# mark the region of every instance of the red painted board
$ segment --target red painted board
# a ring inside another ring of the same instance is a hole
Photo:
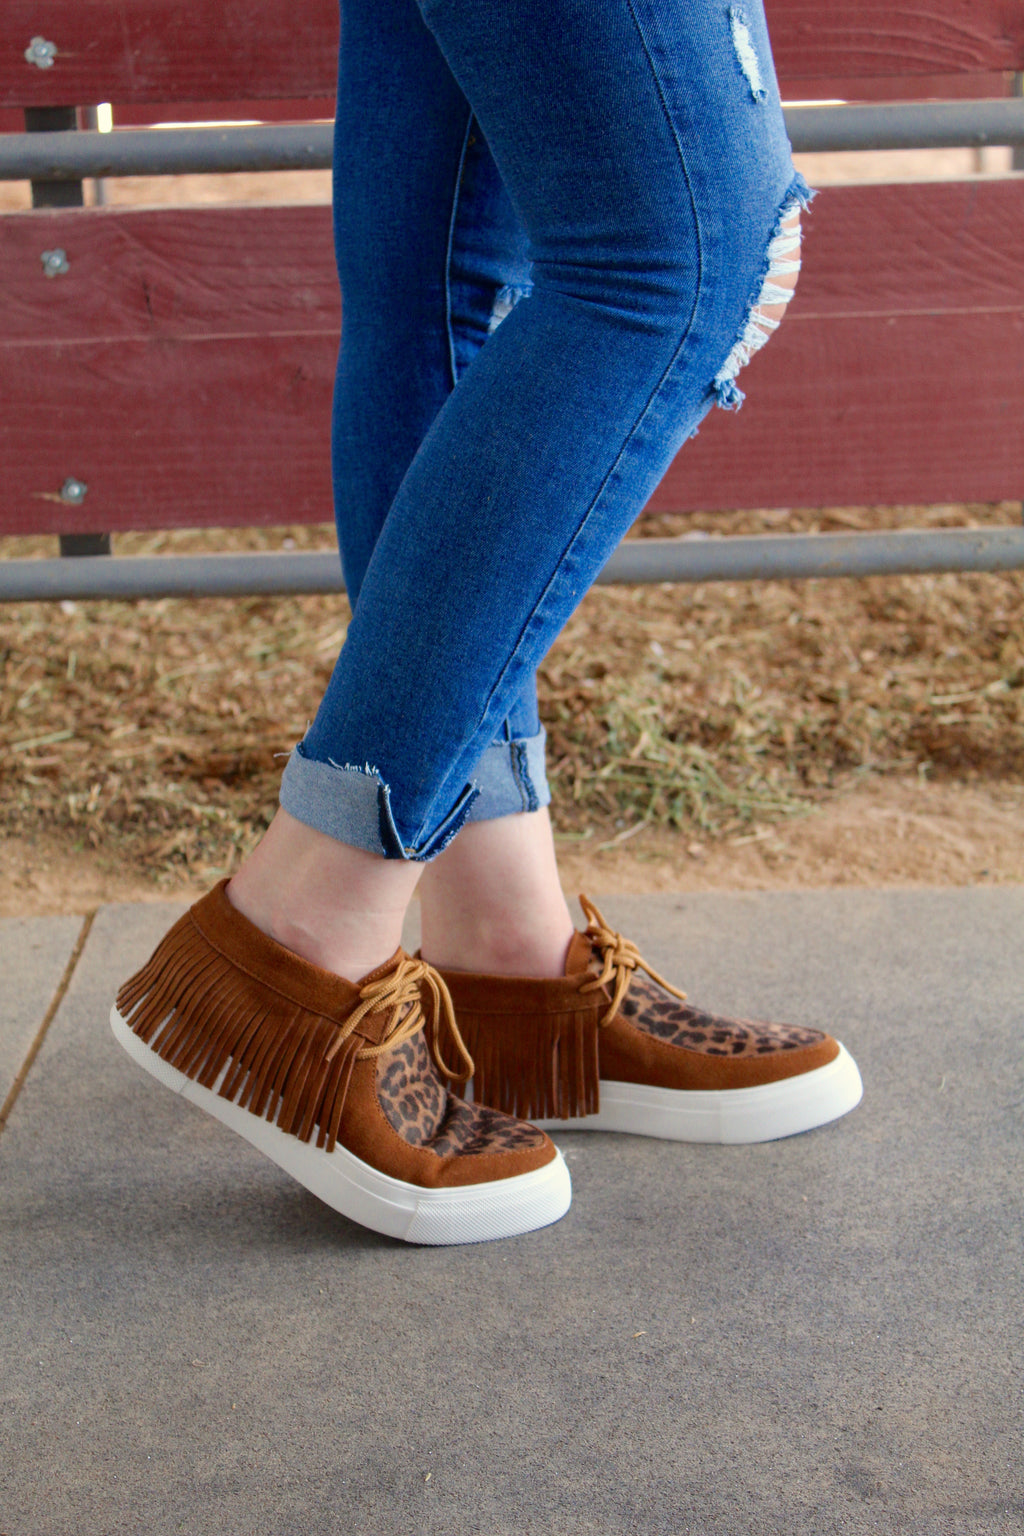
[[[749,398],[737,416],[714,412],[675,461],[648,507],[652,511],[761,507],[914,504],[1020,499],[1024,493],[1024,302],[1017,312],[791,319],[750,367],[743,381]]]
[[[206,341],[169,339],[54,346],[44,359],[37,348],[4,348],[0,381],[0,531],[67,532],[149,527],[159,528],[326,521],[332,516],[327,444],[336,337],[313,333],[284,336],[216,337]],[[69,477],[89,487],[81,508],[65,508],[58,493]]]
[[[10,349],[0,387],[4,473],[0,533],[81,531],[326,521],[331,517],[327,440],[334,347],[331,338],[312,336],[222,340],[55,349],[50,362],[60,370],[60,391],[29,350]],[[650,504],[650,510],[948,502],[1020,498],[1024,479],[1020,434],[1024,410],[1024,313],[791,322],[748,371],[748,403],[737,416],[714,412],[678,458]],[[90,488],[81,509],[62,506],[58,491],[69,476]]]
[[[328,517],[326,432],[337,322],[327,208],[288,209],[114,210],[13,215],[2,222],[0,277],[11,321],[0,342],[0,531],[64,531],[300,520]],[[786,324],[743,375],[749,403],[736,418],[715,411],[673,467],[653,503],[657,508],[991,499],[1020,496],[1024,479],[1024,182],[1009,178],[898,186],[835,187],[823,193],[807,218],[805,269]],[[63,241],[70,257],[67,277],[44,278],[38,251]],[[71,511],[54,499],[68,475],[90,485],[84,506]]]
[[[0,291],[5,295],[0,357],[14,344],[37,346],[42,356],[55,342],[238,335],[338,329],[339,312],[328,206],[295,206],[45,210],[7,215],[0,223]],[[958,181],[837,186],[824,191],[804,217],[804,268],[787,325],[796,318],[1018,308],[1024,293],[1024,179],[988,177]],[[55,278],[44,275],[42,252],[64,249],[69,271]]]
[[[3,28],[0,37],[0,105],[28,105],[232,100],[332,96],[337,82],[338,0],[306,0],[297,7],[292,0],[117,0],[4,0]],[[25,49],[37,35],[57,46],[53,67],[41,69],[25,61]]]
[[[337,21],[335,0],[308,0],[299,9],[289,0],[117,0],[4,0],[4,22],[0,38],[0,106],[69,104],[239,100],[330,96],[334,88]],[[819,0],[769,0],[768,11],[780,77],[791,91],[804,79],[1000,73],[1024,68],[1024,9],[1019,0],[849,0],[837,6],[823,6]],[[26,48],[37,35],[57,45],[53,67],[41,70],[24,58]]]
[[[849,314],[895,316],[908,313],[969,313],[975,310],[1017,310],[1024,302],[1024,177],[973,177],[965,180],[835,186],[823,190],[803,218],[803,269],[788,319]]]
[[[926,0],[917,4],[901,0],[891,5],[883,0],[844,0],[838,5],[823,6],[816,0],[765,0],[778,75],[791,88],[803,78],[867,79],[1018,71],[1024,68],[1024,8],[1019,0]]]
[[[18,343],[36,347],[45,358],[53,344],[104,341],[177,339],[339,331],[340,308],[328,205],[133,209],[106,207],[78,211],[44,210],[7,215],[0,223],[0,292],[4,292],[4,325],[0,340],[0,366],[9,346]],[[63,249],[68,269],[64,275],[47,277],[41,253]]]

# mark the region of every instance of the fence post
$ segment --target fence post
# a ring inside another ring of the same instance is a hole
[[[63,208],[84,206],[84,183],[80,181],[53,180],[32,180],[31,185],[32,204],[34,208]],[[25,109],[26,132],[76,131],[78,127],[78,112],[76,107],[46,107]],[[77,557],[111,554],[111,537],[109,533],[59,534],[59,547],[61,556]]]

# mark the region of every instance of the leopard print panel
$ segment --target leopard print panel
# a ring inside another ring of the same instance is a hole
[[[445,1116],[447,1093],[421,1032],[378,1058],[376,1081],[377,1096],[386,1117],[393,1128],[412,1146],[425,1146],[431,1142]]]
[[[545,1134],[532,1125],[484,1105],[469,1103],[450,1094],[448,1101],[448,1111],[442,1128],[430,1144],[431,1149],[442,1156],[517,1151],[542,1145]]]
[[[384,1114],[394,1130],[411,1145],[426,1148],[442,1157],[520,1150],[542,1144],[543,1133],[531,1125],[482,1105],[470,1104],[448,1092],[437,1071],[422,1032],[379,1058],[376,1077],[377,1096]]]
[[[735,1058],[761,1056],[818,1044],[824,1038],[820,1031],[783,1024],[764,1023],[711,1015],[674,998],[646,977],[635,974],[618,1014],[636,1028],[680,1048],[714,1056]]]

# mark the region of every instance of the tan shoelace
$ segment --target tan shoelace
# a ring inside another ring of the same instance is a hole
[[[599,1023],[606,1026],[614,1018],[627,991],[632,973],[638,968],[643,969],[652,980],[679,1000],[685,1000],[686,994],[668,982],[643,959],[635,945],[609,926],[601,913],[587,897],[581,894],[579,898],[581,907],[587,920],[587,934],[601,954],[602,968],[600,974],[580,988],[581,993],[598,989],[610,982],[614,982],[611,1004]]]
[[[421,983],[425,981],[434,1001],[433,1026],[428,1032],[432,1056],[440,1072],[451,1081],[473,1076],[474,1064],[456,1024],[453,1002],[445,982],[435,969],[423,960],[404,957],[392,971],[360,988],[361,1002],[340,1028],[325,1057],[325,1062],[330,1062],[363,1019],[370,1013],[392,1009],[384,1037],[379,1044],[362,1046],[355,1054],[357,1059],[372,1059],[414,1037],[427,1023],[421,996]],[[452,1070],[442,1058],[439,1045],[440,1021],[442,1012],[464,1067],[463,1071]]]

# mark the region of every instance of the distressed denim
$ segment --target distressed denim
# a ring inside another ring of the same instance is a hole
[[[678,452],[712,405],[739,406],[736,373],[770,328],[755,307],[789,294],[771,283],[797,244],[781,226],[810,195],[792,165],[761,5],[693,0],[343,0],[335,161],[335,231],[344,314],[332,429],[336,519],[353,619],[319,711],[284,771],[281,804],[303,822],[387,858],[432,859],[468,819],[533,809],[548,802],[535,668]]]

